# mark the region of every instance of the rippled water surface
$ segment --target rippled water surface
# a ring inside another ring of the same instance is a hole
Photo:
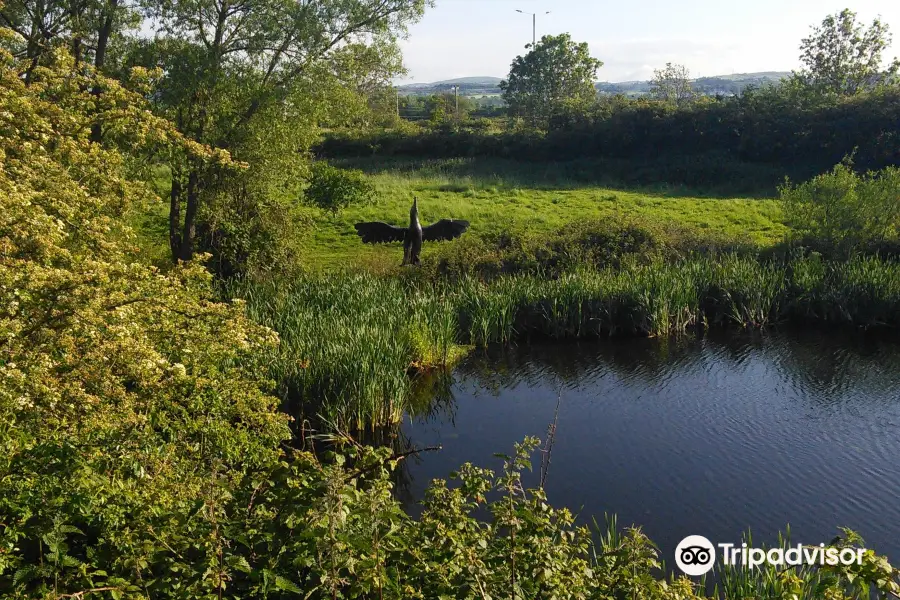
[[[793,333],[716,336],[702,339],[605,341],[589,344],[532,345],[470,357],[443,387],[429,416],[413,417],[404,424],[400,443],[418,446],[442,444],[443,451],[429,453],[406,464],[401,492],[412,509],[432,477],[443,477],[464,462],[499,468],[494,452],[507,452],[527,434],[544,437],[559,401],[557,431],[546,486],[550,501],[586,516],[616,512],[620,525],[638,523],[659,546],[669,564],[676,544],[687,534],[705,535],[714,542],[740,542],[742,532],[751,527],[755,541],[770,541],[789,523],[794,543],[828,542],[842,525],[860,531],[868,545],[900,564],[900,344],[823,334]],[[537,484],[537,473],[527,483]]]

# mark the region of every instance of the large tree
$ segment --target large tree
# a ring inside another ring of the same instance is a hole
[[[887,24],[876,18],[868,28],[858,22],[856,12],[846,9],[838,14],[830,15],[823,20],[820,26],[814,28],[809,37],[802,39],[800,58],[805,68],[795,76],[805,84],[822,92],[840,95],[853,95],[895,80],[900,64],[896,58],[886,69],[883,64],[883,52],[891,43],[891,35]]]
[[[694,99],[696,95],[691,82],[689,70],[683,65],[668,63],[664,69],[654,71],[654,77],[651,82],[651,88],[650,92],[653,97],[664,102],[682,105]]]
[[[74,71],[88,65],[111,74],[124,74],[129,66],[160,67],[165,75],[152,98],[156,109],[191,140],[226,149],[251,167],[239,175],[212,165],[160,157],[171,166],[170,243],[173,260],[190,260],[196,252],[198,231],[204,232],[202,249],[227,250],[232,264],[263,248],[262,262],[271,261],[271,253],[287,249],[270,236],[274,225],[287,232],[291,225],[285,198],[296,199],[304,179],[305,151],[314,138],[317,126],[348,122],[368,112],[367,101],[383,93],[393,77],[403,71],[397,39],[419,17],[431,0],[228,0],[140,0],[139,4],[118,0],[9,0],[0,3],[0,22],[18,34],[4,36],[0,44],[23,61],[26,84],[37,66],[52,60],[52,49],[64,47],[75,57]],[[141,16],[156,29],[153,38],[125,35],[137,31]],[[93,142],[106,142],[99,120],[90,131]],[[95,98],[104,93],[100,86],[91,89]],[[117,49],[111,62],[110,49]]]
[[[217,168],[203,168],[191,162],[171,165],[170,244],[174,260],[189,260],[193,257],[202,204],[221,203],[217,218],[228,212],[233,219],[223,226],[201,217],[208,240],[232,230],[231,241],[246,239],[258,233],[246,230],[247,223],[257,223],[276,193],[297,189],[303,153],[314,137],[316,124],[327,119],[326,108],[343,106],[363,81],[369,87],[386,79],[400,68],[395,39],[422,15],[428,0],[300,0],[286,3],[279,0],[147,0],[147,12],[157,27],[156,39],[139,50],[138,62],[155,61],[167,74],[156,100],[160,111],[175,122],[180,131],[196,141],[229,150],[234,157],[251,165],[242,178],[227,177]]]
[[[568,33],[555,36],[544,36],[531,51],[524,56],[517,56],[512,64],[508,79],[499,84],[509,108],[510,115],[527,119],[533,127],[547,128],[553,116],[569,110],[586,107],[596,99],[594,84],[597,70],[604,64],[591,56],[587,44],[574,42]]]

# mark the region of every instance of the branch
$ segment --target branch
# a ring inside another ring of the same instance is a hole
[[[101,592],[108,591],[119,590],[119,587],[102,587],[98,588],[94,588],[70,594],[62,594],[57,597],[59,598],[82,598],[85,594]]]
[[[272,90],[273,96],[282,93],[289,83],[305,71],[313,60],[320,58],[333,48],[351,35],[376,22],[400,11],[400,8],[392,9],[387,8],[388,0],[382,0],[369,16],[356,23],[351,24],[339,30],[332,39],[323,46],[307,55],[306,59],[285,74]],[[228,133],[229,135],[245,125],[263,107],[263,98],[256,98]],[[276,54],[271,62],[267,71],[267,77],[276,70],[277,64],[280,59],[280,54]],[[283,54],[291,40],[290,35],[285,41]]]
[[[411,450],[393,455],[384,461],[379,462],[364,468],[358,470],[349,476],[348,479],[355,479],[371,471],[389,461],[395,460],[400,461],[412,455],[416,455],[425,452],[442,450],[442,445],[438,445],[436,446],[429,446],[424,448]]]
[[[5,26],[13,31],[19,35],[26,40],[28,40],[28,36],[24,30],[20,30],[12,21],[7,15],[0,11],[0,18],[2,18],[5,23]]]

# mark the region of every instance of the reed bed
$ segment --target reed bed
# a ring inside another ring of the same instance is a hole
[[[280,333],[280,351],[270,359],[273,379],[282,383],[284,397],[298,400],[306,417],[316,413],[345,428],[393,424],[400,420],[415,396],[410,374],[448,368],[464,354],[467,347],[510,342],[534,337],[575,338],[628,335],[657,336],[676,334],[696,327],[760,327],[784,322],[829,323],[861,327],[897,328],[900,323],[900,264],[867,256],[833,264],[814,255],[777,262],[737,255],[697,257],[676,262],[626,263],[615,269],[579,270],[551,280],[523,274],[506,276],[487,282],[471,278],[435,284],[420,277],[383,277],[366,274],[336,274],[312,276],[285,284],[233,282],[225,291],[231,297],[245,298],[252,318]]]
[[[401,280],[356,274],[295,280],[289,283],[252,283],[237,281],[229,283],[223,291],[227,296],[245,298],[251,318],[276,331],[280,337],[280,347],[270,360],[271,377],[280,383],[283,399],[298,403],[309,416],[318,416],[328,422],[351,428],[400,422],[411,394],[410,370],[449,366],[463,353],[457,343],[456,319],[451,304],[440,295],[420,293],[411,289]]]

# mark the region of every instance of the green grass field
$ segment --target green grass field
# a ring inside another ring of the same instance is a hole
[[[467,219],[473,224],[466,236],[485,236],[511,230],[550,235],[572,220],[625,217],[646,217],[661,222],[674,222],[766,246],[781,240],[785,232],[780,205],[772,198],[710,197],[707,191],[663,186],[627,190],[608,183],[593,183],[589,180],[605,181],[601,172],[594,172],[591,164],[547,164],[521,163],[499,159],[453,159],[421,161],[369,159],[335,163],[339,165],[363,169],[373,180],[379,195],[374,204],[352,207],[334,215],[311,208],[312,227],[297,228],[303,248],[303,263],[314,270],[344,267],[379,269],[399,263],[403,255],[400,245],[363,245],[352,227],[356,222],[379,220],[398,225],[406,225],[413,196],[419,197],[420,219],[425,226],[441,218]],[[130,219],[140,237],[139,244],[154,261],[167,260],[167,203],[163,201],[136,212]],[[427,243],[422,254],[425,258],[438,246]]]
[[[643,216],[664,222],[673,221],[701,229],[716,230],[731,236],[767,246],[781,239],[786,231],[779,206],[774,199],[710,198],[697,191],[659,188],[638,191],[618,189],[574,180],[559,166],[518,163],[496,159],[450,159],[411,163],[407,161],[356,161],[345,165],[363,169],[371,175],[378,191],[378,200],[372,205],[350,208],[334,216],[319,213],[305,241],[306,261],[310,266],[322,267],[379,265],[391,260],[399,262],[403,255],[398,245],[361,245],[353,226],[355,222],[380,220],[397,225],[406,225],[413,196],[419,198],[420,220],[426,225],[441,218],[467,219],[472,225],[468,235],[486,235],[509,230],[551,234],[571,220]],[[436,246],[426,244],[423,253],[425,257]]]

